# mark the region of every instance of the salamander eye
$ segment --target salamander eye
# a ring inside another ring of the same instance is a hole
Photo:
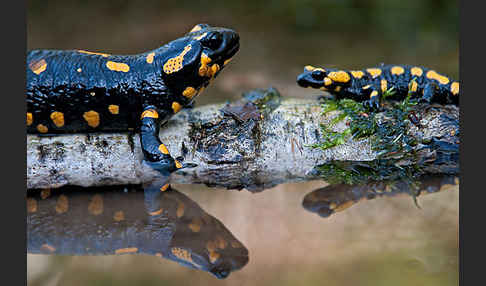
[[[201,40],[201,44],[206,47],[210,49],[215,50],[220,47],[220,46],[222,43],[222,38],[220,34],[218,33],[213,33],[213,34]]]
[[[323,80],[326,75],[326,73],[324,71],[320,70],[315,70],[313,71],[312,71],[311,75],[314,80]]]

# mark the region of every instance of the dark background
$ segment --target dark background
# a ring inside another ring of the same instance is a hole
[[[197,101],[201,104],[235,98],[243,91],[254,88],[265,88],[273,84],[284,96],[305,96],[313,92],[298,88],[295,82],[296,75],[308,64],[349,69],[359,69],[380,64],[409,64],[426,66],[457,79],[459,74],[459,36],[458,1],[446,0],[325,0],[321,1],[301,0],[246,1],[204,0],[199,1],[177,0],[162,1],[158,0],[135,1],[131,0],[108,1],[92,0],[32,0],[28,2],[27,21],[27,49],[80,49],[125,54],[139,53],[156,48],[184,34],[196,24],[201,23],[232,28],[240,33],[242,48],[230,65]]]

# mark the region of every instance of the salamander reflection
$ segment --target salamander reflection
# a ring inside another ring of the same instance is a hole
[[[387,182],[380,181],[361,185],[350,185],[342,184],[330,185],[316,190],[306,195],[302,203],[303,207],[308,211],[316,213],[322,217],[328,217],[334,213],[342,211],[363,200],[368,200],[384,196],[393,196],[405,193],[412,193],[410,182],[402,181],[394,182],[392,186]],[[454,176],[430,176],[420,179],[418,186],[417,196],[424,194],[439,192],[459,184],[459,179]]]
[[[50,192],[29,192],[27,199],[27,252],[36,254],[83,255],[143,254],[157,256],[175,261],[184,266],[209,272],[219,278],[226,278],[230,273],[243,267],[248,263],[248,251],[220,221],[206,213],[199,205],[180,192],[169,187],[165,191],[164,184],[153,184],[143,190],[140,186],[92,188],[88,189],[69,187]]]

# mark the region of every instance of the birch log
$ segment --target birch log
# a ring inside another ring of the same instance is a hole
[[[175,158],[185,152],[185,162],[195,163],[198,167],[179,170],[171,175],[171,183],[199,183],[232,189],[246,188],[252,190],[266,188],[281,183],[317,179],[316,174],[312,171],[315,166],[332,160],[353,161],[370,161],[376,159],[376,152],[372,150],[369,139],[355,140],[350,139],[345,144],[326,150],[314,149],[307,146],[319,142],[322,134],[320,124],[327,124],[335,114],[321,115],[321,105],[314,99],[286,98],[271,112],[264,114],[259,118],[240,120],[220,111],[226,104],[207,105],[192,109],[184,109],[161,128],[160,137]],[[65,185],[94,186],[125,184],[139,184],[153,179],[157,174],[143,164],[139,138],[136,134],[125,133],[99,134],[76,134],[51,137],[27,136],[27,188],[53,188]],[[437,138],[450,143],[446,149],[451,146],[459,147],[459,108],[452,106],[427,106],[419,106],[417,115],[421,118],[422,128],[412,126],[409,132],[420,139],[429,139]],[[457,174],[459,166],[455,160],[432,166],[426,172]],[[443,145],[431,146],[425,156],[433,156]],[[343,130],[346,126],[343,122],[336,125],[335,130]],[[458,148],[453,148],[452,153],[457,153]]]

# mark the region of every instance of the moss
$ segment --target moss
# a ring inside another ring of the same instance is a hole
[[[274,110],[280,105],[281,101],[281,96],[277,89],[273,88],[274,87],[270,87],[266,89],[254,89],[243,93],[242,96],[245,102],[251,102],[256,105],[259,111],[266,114],[270,113]]]
[[[337,115],[331,119],[328,125],[321,124],[322,141],[309,147],[325,150],[342,144],[351,139],[357,140],[368,137],[373,150],[377,152],[377,159],[370,162],[349,162],[335,161],[320,165],[316,169],[322,178],[331,184],[362,184],[372,181],[390,181],[390,185],[394,180],[409,180],[411,185],[411,195],[415,198],[416,194],[413,187],[416,179],[421,173],[421,169],[417,162],[418,157],[414,148],[417,144],[417,139],[408,132],[412,123],[408,118],[413,114],[417,101],[412,99],[410,91],[408,95],[402,102],[386,102],[383,111],[370,110],[364,105],[351,99],[331,100],[325,98],[322,106],[324,115],[334,111],[340,111]],[[347,128],[340,132],[332,130],[336,124],[346,119]],[[382,97],[386,98],[394,94],[393,89],[389,89]]]

